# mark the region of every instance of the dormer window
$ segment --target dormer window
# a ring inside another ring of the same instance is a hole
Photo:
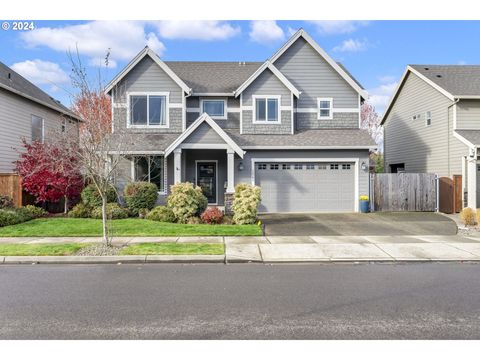
[[[168,127],[168,93],[131,93],[128,95],[129,103],[129,127]]]
[[[202,99],[201,102],[201,111],[202,113],[206,113],[211,117],[214,119],[227,119],[226,111],[227,105],[227,101],[223,99]]]
[[[332,109],[333,107],[333,99],[331,98],[319,98],[317,99],[318,103],[318,119],[332,119],[333,117],[333,113]]]

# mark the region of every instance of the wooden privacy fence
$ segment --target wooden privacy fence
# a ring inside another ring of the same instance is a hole
[[[12,198],[15,206],[18,207],[22,206],[22,191],[21,178],[16,174],[0,174],[0,195],[6,195]]]
[[[371,179],[371,206],[374,211],[437,211],[437,177],[435,174],[421,173],[393,173],[391,174],[372,174]]]

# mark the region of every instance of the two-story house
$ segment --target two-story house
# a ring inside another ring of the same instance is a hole
[[[462,178],[463,204],[476,209],[480,203],[480,193],[478,189],[480,177],[476,175],[480,169],[477,149],[480,143],[480,65],[409,65],[406,70],[384,114],[382,121],[384,128],[385,168],[387,172],[424,172],[435,173],[442,177],[452,177],[459,174]]]
[[[18,158],[18,151],[21,147],[23,138],[28,142],[35,141],[48,141],[48,137],[56,132],[77,131],[79,118],[73,112],[16,72],[4,64],[0,62],[0,176],[9,181],[0,181],[0,194],[12,196],[19,207],[21,203],[21,191],[18,186],[12,187],[19,182],[10,180],[15,177],[15,162]]]
[[[113,116],[113,131],[120,129],[131,132],[135,138],[117,177],[119,187],[132,180],[145,180],[153,182],[160,188],[159,202],[164,201],[171,184],[188,181],[201,186],[211,205],[228,206],[237,183],[249,183],[259,185],[262,191],[261,212],[358,211],[358,196],[369,192],[369,150],[377,147],[367,132],[360,129],[360,106],[368,94],[343,66],[333,60],[302,28],[297,32],[272,56],[265,62],[193,62],[163,61],[147,46],[107,85],[106,92],[112,96]]]

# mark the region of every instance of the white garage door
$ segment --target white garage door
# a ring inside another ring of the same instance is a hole
[[[302,163],[290,162],[260,162],[255,164],[255,184],[261,187],[262,199],[259,212],[349,212],[354,211],[355,191],[355,163],[341,162],[306,162]]]

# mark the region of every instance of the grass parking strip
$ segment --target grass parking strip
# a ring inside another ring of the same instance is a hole
[[[140,243],[138,244],[133,244],[122,249],[121,255],[224,255],[224,244],[192,243]]]
[[[65,244],[0,244],[0,256],[67,256],[74,255],[77,251],[86,246],[91,245],[86,243],[67,243]]]

